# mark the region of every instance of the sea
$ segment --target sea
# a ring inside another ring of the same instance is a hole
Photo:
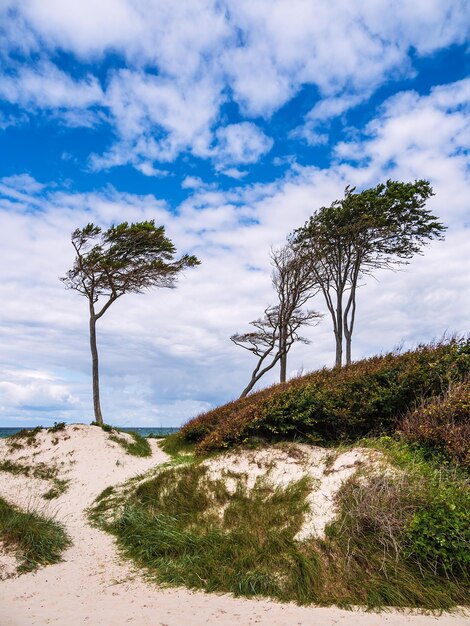
[[[178,432],[179,428],[161,426],[159,427],[118,427],[117,428],[125,432],[133,431],[138,433],[144,437],[152,436],[161,437],[169,435]],[[14,427],[0,427],[0,438],[5,438],[15,434],[24,428]],[[34,428],[33,426],[25,428]]]

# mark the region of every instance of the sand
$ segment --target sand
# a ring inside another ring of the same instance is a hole
[[[0,581],[0,626],[42,626],[50,624],[65,626],[92,625],[117,626],[131,624],[138,626],[194,626],[216,624],[220,626],[262,624],[277,626],[292,625],[329,626],[334,624],[370,626],[375,624],[457,626],[469,625],[469,616],[444,614],[438,617],[434,616],[393,612],[378,614],[329,608],[302,607],[263,600],[248,600],[181,589],[164,589],[145,581],[137,570],[119,557],[112,537],[89,525],[84,511],[105,487],[118,484],[167,460],[156,441],[151,440],[152,458],[138,458],[127,455],[119,445],[110,441],[106,433],[95,427],[71,425],[55,434],[43,432],[37,437],[38,446],[10,452],[6,440],[0,440],[0,459],[8,458],[20,462],[52,464],[58,468],[58,477],[70,480],[69,490],[60,497],[47,503],[41,496],[51,485],[46,481],[0,472],[0,496],[25,508],[47,511],[65,524],[74,545],[64,553],[64,561],[30,573]],[[0,544],[0,571],[4,577],[11,574],[14,564],[11,554],[5,553]],[[334,463],[338,465],[337,479],[348,464],[355,468],[362,458],[355,457],[350,463],[338,458]]]

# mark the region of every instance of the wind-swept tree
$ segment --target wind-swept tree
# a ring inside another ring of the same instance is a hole
[[[81,229],[76,229],[72,234],[71,239],[76,255],[73,266],[62,279],[67,288],[75,290],[88,299],[90,343],[92,358],[93,398],[95,421],[102,426],[103,420],[100,403],[99,374],[99,366],[96,336],[96,323],[116,300],[126,293],[141,293],[153,287],[174,288],[179,273],[184,269],[199,264],[198,259],[194,256],[185,255],[178,259],[173,258],[176,252],[175,246],[165,235],[164,226],[155,226],[155,221],[151,220],[137,223],[124,222],[105,230],[91,223]]]
[[[346,364],[351,364],[351,345],[356,313],[356,293],[361,279],[380,269],[393,269],[408,263],[415,254],[421,254],[423,247],[433,239],[442,239],[445,228],[425,206],[427,200],[434,194],[428,181],[423,180],[407,183],[389,180],[385,183],[355,194],[355,188],[347,187],[344,198],[316,211],[306,224],[291,235],[290,240],[306,260],[310,271],[321,289],[332,319],[336,345],[336,366],[341,367],[343,359],[343,347],[346,343]]]
[[[297,342],[310,343],[298,333],[300,327],[317,323],[322,316],[315,311],[302,309],[308,301],[318,290],[315,278],[309,270],[300,252],[288,244],[280,248],[271,250],[272,276],[272,283],[277,295],[278,305],[265,308],[264,316],[250,323],[256,330],[245,333],[232,335],[231,340],[236,344],[251,352],[259,358],[247,387],[243,390],[241,397],[247,395],[262,376],[280,362],[280,382],[285,382],[287,369],[287,356],[293,344]]]
[[[287,356],[294,336],[293,332],[297,330],[302,324],[309,325],[322,316],[313,311],[302,313],[302,308],[311,298],[317,294],[320,288],[315,275],[311,272],[301,249],[295,247],[288,243],[281,247],[271,250],[271,262],[273,269],[271,277],[273,287],[276,292],[278,300],[279,348],[280,374],[280,382],[286,382],[287,366]],[[289,350],[286,348],[290,342]]]
[[[293,344],[297,342],[308,344],[309,340],[299,335],[298,330],[302,326],[315,324],[321,316],[316,311],[303,311],[299,309],[291,313],[287,324],[280,310],[281,306],[267,307],[264,313],[265,317],[249,322],[256,330],[245,333],[231,335],[231,341],[237,345],[251,352],[258,357],[257,364],[252,373],[250,381],[239,397],[244,397],[252,390],[256,383],[284,357],[286,357]]]

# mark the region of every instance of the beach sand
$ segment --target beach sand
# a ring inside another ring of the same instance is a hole
[[[113,537],[89,525],[85,510],[105,487],[118,484],[168,460],[155,440],[151,440],[152,458],[140,458],[127,455],[121,446],[109,440],[108,434],[98,428],[81,425],[71,425],[56,433],[42,432],[37,436],[38,445],[10,452],[7,440],[0,440],[0,459],[6,458],[29,464],[52,464],[58,467],[59,477],[70,480],[68,491],[55,500],[46,501],[40,497],[51,485],[45,481],[0,472],[0,496],[23,507],[48,512],[65,524],[74,545],[63,554],[64,561],[30,573],[0,581],[0,626],[88,625],[118,626],[130,624],[137,626],[193,626],[216,624],[221,626],[262,624],[276,626],[293,625],[326,626],[339,625],[358,626],[385,625],[468,626],[470,619],[468,614],[425,615],[416,613],[347,611],[334,608],[301,607],[291,604],[282,604],[266,600],[248,600],[181,589],[166,589],[146,581],[132,565],[118,556]],[[0,572],[11,573],[12,555],[3,554],[0,545]]]

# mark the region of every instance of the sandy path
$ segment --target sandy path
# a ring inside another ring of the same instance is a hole
[[[326,608],[305,608],[261,600],[244,600],[225,595],[213,595],[191,592],[184,589],[163,589],[147,584],[133,567],[118,558],[112,537],[88,525],[83,511],[106,486],[119,483],[166,460],[165,454],[152,441],[153,453],[151,460],[126,456],[120,447],[110,442],[105,434],[94,427],[67,427],[56,446],[50,443],[50,435],[40,434],[40,446],[35,449],[37,461],[61,463],[63,476],[71,480],[71,487],[62,497],[45,506],[38,496],[38,482],[0,472],[0,495],[18,503],[55,511],[57,518],[65,522],[74,545],[65,553],[63,562],[26,575],[0,582],[0,626],[43,626],[49,624],[65,626],[91,625],[118,626],[130,624],[137,626],[193,626],[216,624],[220,626],[262,624],[275,626],[294,625],[327,626],[335,624],[368,626],[378,624],[429,626],[468,626],[470,619],[464,616],[444,615],[440,617],[391,613],[374,614]],[[0,441],[0,458],[5,455],[6,444]],[[18,459],[24,452],[15,453]]]

